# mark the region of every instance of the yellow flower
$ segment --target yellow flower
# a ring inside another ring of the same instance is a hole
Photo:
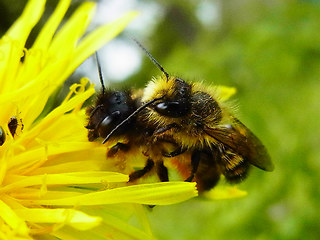
[[[115,36],[135,17],[136,13],[132,12],[109,24],[100,27],[86,36],[83,35],[94,13],[95,3],[87,2],[81,5],[67,22],[57,31],[59,25],[70,4],[70,0],[61,0],[30,49],[24,49],[25,43],[32,29],[42,15],[45,4],[45,0],[30,0],[21,16],[0,40],[0,203],[0,239],[125,239],[153,239],[152,235],[141,204],[159,205],[176,203],[196,196],[195,183],[178,182],[147,184],[127,186],[128,176],[114,171],[114,163],[105,159],[105,145],[88,142],[87,137],[85,113],[81,106],[95,91],[85,78],[70,88],[70,92],[62,104],[44,116],[41,115],[49,97],[81,63],[104,44]],[[128,220],[134,215],[142,227],[129,226]]]

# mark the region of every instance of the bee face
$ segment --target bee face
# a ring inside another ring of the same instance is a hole
[[[170,125],[174,125],[181,130],[168,132],[166,134],[173,135],[172,138],[183,144],[181,145],[188,147],[198,145],[203,145],[206,140],[204,129],[205,126],[215,126],[220,123],[223,117],[223,113],[221,108],[213,95],[204,88],[198,87],[202,84],[194,83],[189,83],[179,78],[171,77],[167,80],[165,77],[154,79],[146,88],[144,95],[144,101],[150,101],[150,98],[159,97],[162,98],[147,109],[149,117],[150,115],[150,122],[156,122],[159,126],[164,127]]]
[[[173,83],[172,89],[168,90],[167,92],[163,91],[163,98],[155,103],[153,106],[154,110],[160,114],[160,115],[172,118],[177,118],[186,116],[190,111],[190,102],[191,86],[181,79],[177,78],[176,79],[172,79]]]
[[[193,84],[190,84],[183,80],[179,78],[171,77],[168,81],[164,78],[157,78],[152,81],[146,88],[143,100],[148,101],[153,98],[160,97],[161,99],[152,105],[152,109],[156,112],[161,116],[167,117],[167,119],[172,118],[182,118],[186,117],[199,118],[205,118],[210,115],[210,116],[214,115],[216,123],[222,118],[222,111],[217,101],[208,93],[196,88]]]
[[[99,137],[104,138],[120,123],[130,115],[136,108],[136,101],[132,99],[130,91],[112,91],[110,90],[98,96],[95,106],[87,109],[87,113],[89,116],[89,122],[87,126],[89,130],[88,136],[90,141],[92,141]],[[117,131],[118,135],[122,134],[125,129],[134,121],[132,120],[125,125]]]

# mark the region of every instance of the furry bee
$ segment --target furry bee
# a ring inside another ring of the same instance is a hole
[[[234,116],[228,103],[222,99],[221,89],[203,85],[197,82],[192,83],[168,74],[163,68],[140,43],[134,40],[144,51],[156,66],[162,71],[163,75],[154,79],[148,83],[142,94],[136,99],[132,98],[132,92],[114,91],[104,93],[98,97],[95,107],[89,109],[89,141],[100,137],[104,138],[103,144],[110,139],[123,135],[135,139],[134,145],[142,150],[147,158],[145,168],[130,173],[130,182],[138,179],[155,168],[161,181],[169,181],[168,172],[164,162],[168,159],[190,156],[188,163],[190,172],[185,181],[196,181],[199,192],[209,190],[215,186],[222,175],[231,183],[237,183],[246,178],[251,164],[265,171],[272,171],[274,167],[266,149],[258,138],[239,120]],[[112,155],[121,150],[126,150],[130,145],[124,146],[118,142],[110,151]],[[118,101],[110,101],[112,97],[116,93],[125,96]],[[165,146],[167,142],[176,148],[169,152]]]
[[[142,101],[150,101],[150,99],[162,98],[147,108],[145,114],[152,124],[156,123],[158,127],[155,131],[155,136],[159,139],[170,137],[178,146],[177,150],[164,155],[168,157],[175,157],[187,151],[191,152],[191,171],[187,181],[191,181],[195,178],[198,184],[199,190],[208,190],[216,185],[221,175],[224,175],[227,181],[231,183],[236,183],[241,181],[246,178],[250,165],[253,165],[265,171],[272,171],[274,168],[266,149],[261,142],[241,121],[234,117],[228,103],[220,99],[219,88],[205,86],[200,83],[189,83],[182,79],[171,76],[168,77],[165,76],[156,78],[148,84],[145,89]]]

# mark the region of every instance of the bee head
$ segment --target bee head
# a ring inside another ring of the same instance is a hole
[[[87,112],[89,116],[89,122],[87,128],[92,131],[89,131],[89,140],[93,140],[99,137],[105,138],[114,128],[131,114],[135,109],[136,103],[132,100],[130,96],[130,92],[124,91],[115,91],[107,90],[100,94],[97,99],[95,108],[88,108]],[[121,134],[121,130],[117,133]]]
[[[98,96],[94,106],[87,108],[87,114],[89,117],[89,121],[86,127],[89,131],[88,136],[89,140],[92,141],[99,137],[105,138],[109,133],[132,113],[137,107],[137,102],[133,100],[131,95],[131,91],[116,91],[105,88],[100,62],[96,52],[96,57],[98,69],[99,76],[102,89],[101,93]],[[125,130],[122,127],[116,134],[120,134]],[[127,121],[127,124],[129,124],[135,120],[131,118],[131,121]],[[127,128],[127,125],[123,126]]]
[[[153,106],[154,110],[160,114],[160,115],[168,117],[177,118],[182,117],[188,114],[190,110],[190,103],[189,99],[191,90],[191,86],[181,79],[177,78],[176,78],[172,81],[174,81],[174,87],[167,92],[167,94],[164,94],[162,99],[154,103]]]
[[[132,39],[147,55],[152,62],[160,69],[163,74],[163,76],[154,79],[149,83],[144,92],[144,97],[143,101],[146,102],[152,101],[156,99],[159,99],[149,106],[155,110],[159,114],[166,117],[177,118],[182,117],[188,114],[190,110],[190,103],[189,99],[191,90],[191,86],[183,80],[175,77],[170,76],[159,63],[150,53],[139,41],[134,38]]]
[[[159,98],[160,99],[149,106],[160,115],[165,117],[176,118],[182,117],[188,114],[190,110],[190,103],[191,85],[179,78],[173,77],[166,78],[162,76],[154,79],[149,83],[145,89],[144,93],[144,97],[143,101],[149,101],[153,99]]]

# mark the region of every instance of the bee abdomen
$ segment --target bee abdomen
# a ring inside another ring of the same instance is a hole
[[[195,179],[197,183],[197,188],[199,192],[207,191],[213,188],[218,182],[220,178],[221,172],[219,166],[218,166],[216,161],[212,160],[215,159],[216,155],[212,155],[215,153],[208,151],[201,151],[198,156],[199,158],[199,164],[195,175]]]
[[[221,157],[222,161],[223,166],[224,165],[223,170],[224,168],[223,173],[227,181],[231,183],[237,183],[245,179],[247,176],[249,168],[249,163],[241,156],[232,152],[227,152]]]

